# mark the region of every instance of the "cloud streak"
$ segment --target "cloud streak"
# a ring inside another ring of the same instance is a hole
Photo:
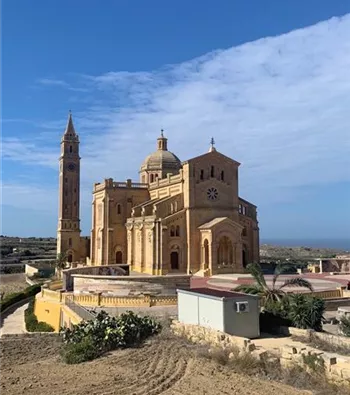
[[[40,85],[48,87],[57,87],[70,90],[70,91],[81,92],[87,92],[87,88],[78,87],[80,88],[75,87],[63,80],[54,79],[48,78],[41,78],[36,81],[37,84]]]
[[[109,177],[121,180],[131,177],[135,178],[143,159],[155,149],[155,139],[163,127],[169,140],[169,148],[183,160],[206,152],[211,135],[215,137],[219,151],[241,162],[240,183],[241,195],[259,205],[282,201],[289,202],[304,195],[303,188],[350,181],[350,151],[349,126],[350,90],[350,14],[276,37],[266,38],[225,50],[218,50],[189,61],[150,72],[110,72],[96,76],[82,76],[72,84],[61,80],[44,79],[37,81],[43,86],[75,90],[82,98],[89,96],[92,100],[83,111],[73,114],[81,142],[83,189],[91,191],[93,183]],[[5,159],[33,164],[33,155],[41,166],[57,167],[57,152],[51,149],[44,152],[39,141],[30,146],[18,139],[4,140]],[[42,122],[43,129],[58,126],[62,121]]]

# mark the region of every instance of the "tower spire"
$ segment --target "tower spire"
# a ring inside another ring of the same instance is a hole
[[[66,138],[77,137],[74,126],[72,118],[72,113],[70,109],[69,112],[68,119],[66,127],[64,134],[65,139]]]

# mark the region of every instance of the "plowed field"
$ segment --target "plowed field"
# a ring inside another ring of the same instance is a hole
[[[215,362],[199,356],[195,347],[174,338],[155,338],[139,348],[116,351],[97,360],[77,365],[66,365],[59,360],[58,352],[61,345],[57,338],[40,336],[42,337],[8,339],[4,338],[0,341],[1,351],[1,395],[18,395],[22,394],[31,395],[87,395],[117,394],[126,395],[154,395],[158,394],[177,395],[217,394],[267,395],[292,395],[306,393],[276,382],[271,382],[233,373],[228,367],[219,365]]]

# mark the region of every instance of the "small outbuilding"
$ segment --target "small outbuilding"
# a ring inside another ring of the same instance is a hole
[[[260,336],[259,321],[259,297],[254,295],[215,289],[205,288],[197,288],[188,290],[177,290],[178,296],[178,318],[179,322],[207,327],[233,335],[249,338],[256,338]]]

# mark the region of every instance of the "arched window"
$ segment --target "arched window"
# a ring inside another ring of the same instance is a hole
[[[247,230],[245,226],[244,229],[242,231],[242,236],[245,236],[243,237],[247,236]]]
[[[69,238],[69,247],[73,246],[72,245],[72,238]]]
[[[72,153],[72,146],[69,147],[69,152]]]
[[[153,183],[154,181],[154,176],[152,173],[150,176],[150,182]]]
[[[215,171],[214,166],[211,166],[211,177],[214,177],[215,175]]]
[[[170,236],[173,237],[175,236],[175,227],[173,226],[171,226],[170,231]]]
[[[155,180],[157,180],[158,176],[158,174],[155,174]]]
[[[120,215],[121,213],[121,205],[119,204],[117,204],[117,214]]]
[[[67,259],[70,264],[73,260],[73,258],[72,254],[69,254]]]
[[[200,180],[203,180],[204,178],[204,170],[202,170],[204,169],[200,170]]]
[[[222,169],[221,174],[221,178],[220,176],[222,182],[223,180],[224,182],[224,172]]]
[[[180,235],[180,228],[178,224],[176,227],[176,231],[175,234],[178,238]]]

